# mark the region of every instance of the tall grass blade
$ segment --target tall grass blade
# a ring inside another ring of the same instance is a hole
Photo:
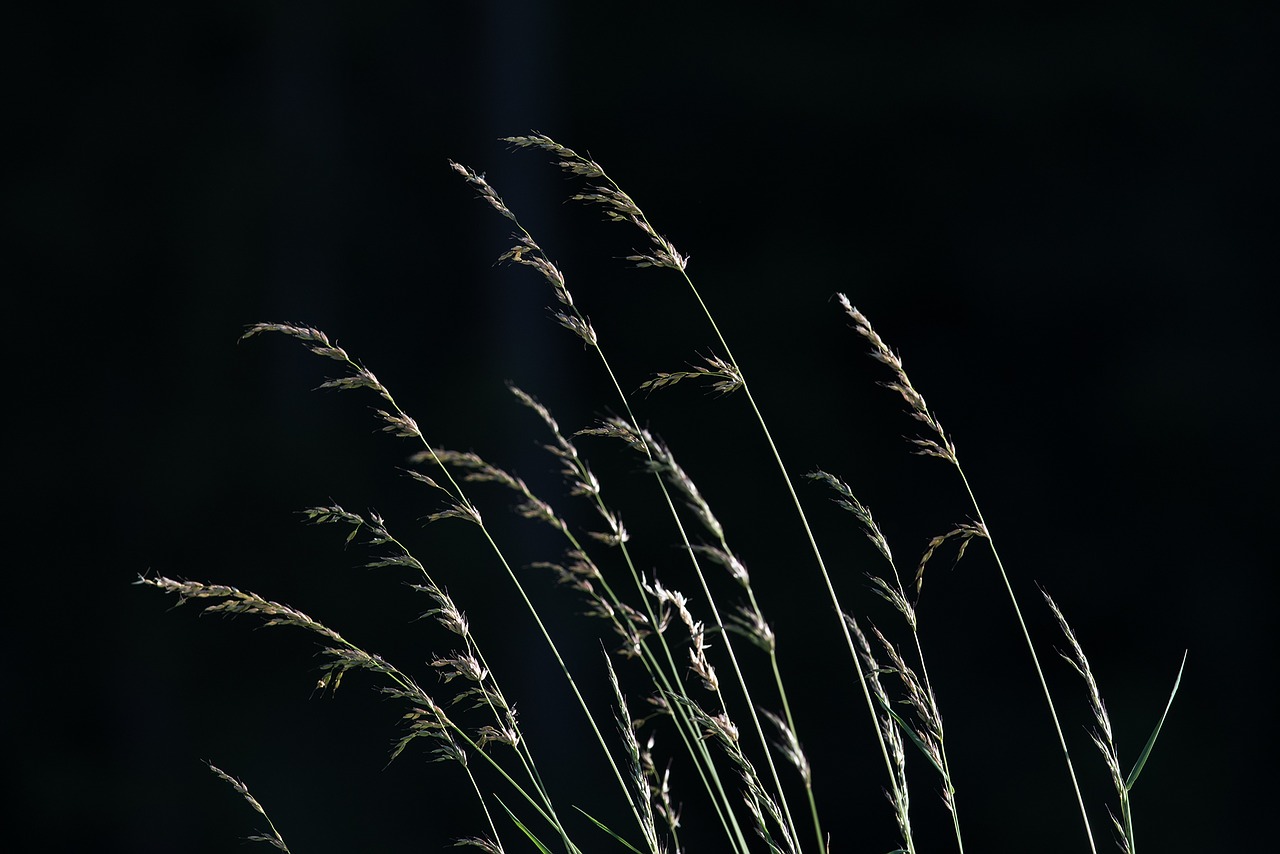
[[[1126,779],[1125,786],[1127,790],[1131,790],[1136,782],[1148,759],[1169,712],[1180,685],[1187,657],[1189,651],[1186,651],[1164,712],[1143,749],[1133,769]]]
[[[496,799],[516,827],[531,841],[541,854],[551,854],[551,851],[537,837],[510,809],[500,798]]]
[[[645,854],[643,852],[593,816],[588,813],[580,807],[575,805],[572,807],[580,813],[590,821],[598,828],[606,833],[635,854]]]

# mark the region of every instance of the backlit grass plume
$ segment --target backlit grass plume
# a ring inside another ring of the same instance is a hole
[[[951,468],[969,496],[960,522],[935,536],[901,568],[885,534],[844,476],[817,469],[798,481],[770,429],[768,400],[760,399],[690,272],[690,263],[603,166],[540,133],[507,138],[512,147],[543,152],[578,186],[569,196],[631,231],[638,243],[624,261],[681,282],[688,298],[669,297],[672,312],[685,303],[705,322],[706,354],[672,354],[687,367],[628,379],[628,394],[605,341],[570,288],[568,278],[484,175],[453,161],[450,168],[513,229],[501,262],[530,268],[548,289],[554,321],[578,339],[613,393],[596,410],[615,413],[566,430],[535,393],[510,385],[513,423],[542,445],[564,484],[555,495],[537,495],[524,479],[481,454],[432,444],[430,424],[409,414],[375,374],[322,331],[302,323],[255,323],[243,335],[293,338],[337,371],[319,387],[373,396],[379,429],[407,443],[408,473],[436,504],[424,523],[470,525],[481,571],[494,572],[510,587],[560,672],[559,688],[573,699],[576,732],[598,753],[599,786],[613,793],[626,820],[603,822],[555,791],[544,772],[560,751],[526,733],[516,709],[537,699],[513,696],[489,639],[478,635],[463,608],[484,609],[486,601],[457,602],[448,591],[448,567],[429,570],[381,514],[352,512],[332,501],[302,511],[308,524],[339,527],[367,554],[366,567],[403,574],[433,628],[433,651],[418,668],[396,665],[297,609],[227,585],[145,576],[139,582],[211,614],[238,617],[311,634],[322,650],[317,688],[331,692],[357,672],[403,710],[391,757],[445,763],[458,768],[483,818],[455,843],[488,851],[626,851],[653,854],[690,850],[689,825],[718,834],[712,849],[736,854],[884,850],[876,821],[895,828],[894,852],[965,850],[960,797],[982,799],[950,754],[943,707],[928,666],[917,606],[928,566],[941,550],[958,562],[969,549],[989,549],[1009,603],[999,611],[1017,625],[1046,704],[1045,732],[1060,749],[1089,850],[1099,848],[1066,736],[1017,592],[1031,582],[1002,561],[955,444],[895,354],[845,294],[838,295],[839,306],[920,429],[911,447]],[[831,734],[801,730],[794,689],[782,653],[803,648],[807,638],[781,630],[755,584],[759,571],[734,544],[734,534],[761,520],[719,515],[670,446],[632,409],[641,400],[682,383],[704,383],[719,396],[740,396],[766,451],[766,486],[784,495],[800,534],[789,571],[812,579],[824,598],[810,613],[828,621],[842,648],[823,650],[823,678],[850,685],[858,705],[840,711],[840,739],[864,738],[879,758],[873,766],[829,767],[811,751]],[[1121,851],[1136,852],[1132,790],[1168,713],[1168,705],[1130,774],[1122,774],[1115,733],[1088,660],[1059,607],[1045,596],[1070,649],[1063,658],[1084,679],[1096,744],[1118,797],[1117,840]],[[615,496],[635,485],[604,481],[594,473],[588,453],[618,448],[643,470],[660,513],[669,518],[677,558],[654,568],[643,563]],[[565,634],[539,610],[529,586],[559,584],[597,628],[609,700],[603,709],[589,701],[563,647]],[[865,577],[865,586],[839,586],[804,505],[830,497],[879,553],[878,566],[840,568],[839,577]],[[549,530],[557,544],[548,554],[530,554],[487,519],[506,510]],[[939,796],[951,828],[942,838],[918,840],[913,814],[920,789]],[[839,794],[849,774],[872,775],[889,804],[818,798],[824,786]],[[248,838],[289,851],[265,810],[238,779],[210,765],[267,822],[268,830]],[[889,622],[873,623],[867,607],[877,597],[890,605]],[[838,802],[839,815],[824,815],[820,804]]]

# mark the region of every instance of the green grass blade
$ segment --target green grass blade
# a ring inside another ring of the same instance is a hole
[[[581,808],[574,805],[573,808],[583,815],[600,829],[612,837],[629,850],[638,854],[645,854],[604,824]]]
[[[1164,712],[1148,740],[1135,765],[1125,782],[1125,790],[1131,790],[1147,761],[1167,716],[1180,685],[1187,658],[1187,652],[1184,652],[1184,657]]]
[[[946,772],[933,757],[925,744],[918,736],[910,725],[895,711],[881,701],[880,705],[891,717],[900,730],[907,736],[936,770],[947,780],[948,776]]]
[[[520,821],[501,799],[497,799],[498,802],[514,824],[536,847],[541,854],[553,854],[533,833],[525,824]]]

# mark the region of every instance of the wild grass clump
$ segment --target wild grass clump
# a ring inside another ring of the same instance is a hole
[[[533,393],[510,386],[514,404],[527,409],[566,487],[555,497],[535,494],[526,481],[474,452],[441,448],[370,369],[321,331],[301,323],[254,323],[242,337],[284,336],[298,341],[337,372],[320,387],[373,395],[380,429],[410,443],[407,472],[437,503],[425,522],[469,524],[486,563],[510,584],[563,676],[563,687],[580,711],[580,737],[594,744],[626,821],[601,822],[562,798],[543,774],[556,750],[526,736],[514,698],[462,607],[380,514],[354,512],[332,502],[304,510],[306,522],[345,529],[347,541],[368,548],[368,566],[404,572],[451,650],[430,657],[424,670],[402,669],[305,613],[234,587],[146,575],[138,581],[215,614],[249,616],[268,626],[290,626],[311,634],[321,646],[318,688],[335,692],[348,675],[361,675],[401,708],[402,726],[390,758],[409,753],[452,765],[474,795],[483,822],[456,844],[494,852],[526,850],[680,852],[687,815],[718,830],[717,850],[786,852],[868,849],[870,843],[823,811],[815,786],[840,787],[847,768],[822,769],[797,724],[796,696],[778,650],[791,640],[776,632],[745,560],[729,538],[753,519],[720,519],[671,449],[639,418],[603,341],[556,265],[485,176],[456,162],[449,166],[513,228],[512,243],[500,260],[533,269],[552,291],[554,319],[581,343],[613,392],[598,408],[617,414],[567,431]],[[824,672],[851,685],[862,709],[842,710],[843,739],[860,729],[880,759],[877,774],[898,832],[895,851],[964,849],[963,768],[952,761],[941,703],[931,676],[917,608],[930,563],[944,545],[958,562],[971,548],[989,550],[1048,710],[1046,735],[1057,743],[1079,811],[1084,843],[1095,853],[1099,846],[1055,700],[1026,620],[1014,573],[1006,568],[952,439],[904,370],[903,362],[843,293],[837,305],[919,427],[911,447],[950,469],[968,497],[967,520],[931,538],[918,557],[901,566],[880,526],[845,477],[817,469],[798,480],[780,450],[746,372],[689,273],[689,262],[598,163],[540,134],[507,138],[512,147],[545,152],[582,187],[570,196],[639,233],[641,246],[625,258],[635,267],[658,269],[682,281],[707,324],[709,349],[685,370],[656,372],[639,384],[637,394],[659,393],[679,383],[704,383],[717,395],[741,395],[800,526],[795,559],[806,563],[826,601],[811,613],[831,620],[842,649],[824,651]],[[577,442],[583,437],[617,442],[652,479],[655,499],[671,522],[681,558],[653,571],[641,563],[622,518]],[[1068,648],[1062,657],[1082,677],[1098,750],[1114,786],[1114,842],[1123,852],[1136,852],[1133,789],[1169,710],[1168,705],[1129,772],[1125,772],[1102,695],[1084,651],[1057,603],[1043,594]],[[522,567],[539,567],[578,597],[613,651],[602,655],[612,709],[593,705],[527,586],[542,581]],[[824,495],[848,512],[882,558],[863,586],[840,585],[809,521],[802,490],[810,502]],[[528,555],[487,522],[477,489],[482,483],[504,490],[515,514],[548,529],[561,543],[558,554]],[[911,797],[922,788],[939,794],[952,837],[918,842]],[[211,765],[266,821],[268,829],[249,838],[288,852],[284,839],[244,783]],[[851,601],[869,589],[889,605],[894,625],[876,625]],[[672,780],[673,758],[683,774]]]

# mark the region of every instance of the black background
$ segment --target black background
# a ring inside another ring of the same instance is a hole
[[[508,397],[506,379],[541,397],[571,430],[616,407],[592,355],[546,316],[550,295],[532,271],[493,266],[509,230],[446,166],[452,157],[485,173],[565,272],[628,390],[709,350],[711,334],[679,276],[625,265],[641,236],[563,200],[575,190],[540,153],[508,153],[498,137],[537,128],[601,161],[679,249],[745,370],[793,474],[821,465],[850,480],[910,568],[928,539],[969,516],[961,486],[941,462],[911,456],[901,437],[915,429],[831,297],[842,290],[873,320],[955,440],[1047,662],[1102,849],[1110,846],[1108,782],[1088,740],[1084,692],[1051,650],[1060,643],[1034,593],[1038,581],[1061,602],[1091,657],[1129,764],[1162,709],[1184,648],[1191,651],[1182,690],[1135,797],[1139,844],[1158,851],[1258,850],[1272,796],[1274,360],[1264,293],[1274,285],[1275,22],[1267,4],[1113,2],[933,10],[916,4],[604,4],[567,3],[196,3],[17,13],[6,25],[8,157],[4,174],[11,480],[7,702],[13,835],[30,850],[238,851],[257,817],[199,764],[206,759],[247,780],[296,852],[434,850],[484,827],[458,770],[411,752],[384,769],[398,714],[357,676],[333,698],[312,697],[314,644],[300,633],[204,618],[130,582],[145,572],[237,585],[292,604],[429,680],[425,659],[449,647],[393,573],[366,571],[336,531],[302,527],[294,511],[330,501],[382,512],[449,587],[504,670],[548,777],[573,802],[626,827],[561,679],[474,530],[416,525],[436,504],[396,471],[410,447],[376,432],[367,395],[311,391],[333,370],[285,339],[235,343],[245,323],[290,319],[322,327],[378,374],[436,443],[481,452],[553,495],[560,487],[536,423]],[[716,506],[774,618],[835,851],[888,851],[895,843],[879,762],[810,556],[745,402],[682,386],[635,403]],[[1084,851],[1078,814],[1029,663],[989,554],[975,547],[958,568],[932,567],[921,604],[922,630],[947,721],[966,837],[972,851]],[[615,448],[583,440],[651,571],[693,595],[645,481]],[[896,628],[859,579],[879,564],[861,536],[812,485],[801,490],[850,608]],[[532,571],[523,571],[591,697],[606,700],[595,626],[571,617],[578,604]],[[504,495],[483,495],[518,564],[555,557],[556,544],[503,513]],[[921,762],[914,795],[923,845],[947,850],[947,829]],[[717,850],[691,779],[683,779],[689,850]],[[582,823],[577,836],[591,850],[612,845]]]

